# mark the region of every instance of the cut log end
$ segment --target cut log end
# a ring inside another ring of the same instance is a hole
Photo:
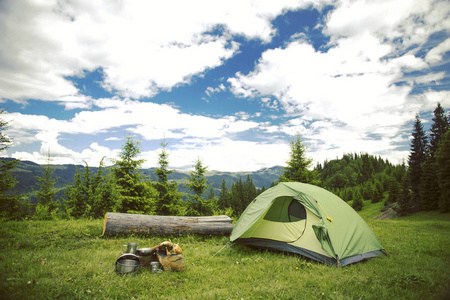
[[[102,234],[103,235],[105,234],[107,221],[108,212],[106,213],[105,214],[103,223],[103,227]]]

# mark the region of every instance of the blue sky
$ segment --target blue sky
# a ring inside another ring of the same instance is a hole
[[[88,0],[70,1],[6,0],[0,2],[0,106],[8,111],[3,117],[11,123],[7,133],[15,143],[3,155],[44,164],[50,151],[53,163],[84,163],[97,167],[103,156],[109,165],[120,151],[127,135],[140,140],[145,167],[156,166],[162,138],[168,142],[170,168],[189,170],[199,157],[210,170],[231,171],[251,171],[284,164],[289,157],[289,143],[298,132],[315,163],[340,157],[347,152],[366,152],[400,163],[407,158],[414,115],[420,112],[426,127],[438,102],[445,108],[450,108],[449,76],[450,62],[450,4],[446,1],[393,0],[383,1],[309,0],[250,1],[242,0],[212,1],[208,0],[138,1],[117,0],[93,1]]]

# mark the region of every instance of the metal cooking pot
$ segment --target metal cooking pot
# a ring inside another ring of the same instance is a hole
[[[137,250],[136,254],[140,256],[150,256],[153,252],[156,249],[150,248],[141,248],[137,249]]]
[[[139,269],[140,265],[140,262],[138,256],[134,254],[127,253],[122,255],[117,259],[116,264],[115,271],[119,274],[127,274],[135,272]]]
[[[136,243],[129,243],[128,242],[127,247],[126,253],[129,253],[136,254],[136,252],[138,248],[138,244]]]

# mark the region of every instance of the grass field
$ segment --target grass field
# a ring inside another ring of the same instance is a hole
[[[227,237],[201,237],[189,235],[172,237],[172,241],[181,244],[186,271],[178,273],[168,272],[153,274],[147,269],[142,269],[135,275],[117,275],[114,270],[115,262],[128,242],[137,242],[142,247],[149,247],[169,238],[165,237],[126,236],[111,238],[101,237],[102,220],[1,222],[0,237],[0,299],[450,299],[450,215],[433,212],[423,212],[409,217],[380,221],[371,218],[379,213],[380,204],[371,205],[367,202],[361,214],[389,252],[390,256],[377,258],[342,268],[332,267],[307,260],[299,256],[258,250],[239,245],[232,245],[230,251],[227,247],[214,256],[228,241]]]

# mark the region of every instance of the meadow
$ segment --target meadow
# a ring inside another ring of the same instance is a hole
[[[124,249],[123,245],[129,242],[139,243],[140,247],[150,247],[170,238],[157,236],[136,236],[102,237],[102,220],[16,221],[1,221],[0,239],[0,299],[7,299],[450,299],[450,214],[440,214],[436,212],[421,212],[411,216],[389,220],[373,220],[381,207],[382,203],[372,204],[365,202],[365,207],[360,213],[378,237],[389,253],[388,257],[379,257],[341,268],[328,266],[305,259],[300,256],[259,250],[236,244],[223,248],[229,240],[227,236],[203,236],[185,235],[171,238],[182,247],[186,272],[165,272],[154,274],[143,268],[133,275],[119,275],[115,273],[115,262]]]

